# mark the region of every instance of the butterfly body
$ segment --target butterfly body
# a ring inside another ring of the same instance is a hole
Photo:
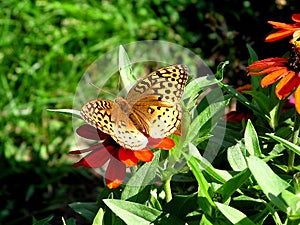
[[[187,78],[188,71],[186,66],[182,65],[171,65],[173,66],[164,67],[155,71],[138,81],[130,90],[125,98],[117,97],[114,101],[99,99],[91,101],[85,104],[81,110],[82,117],[91,125],[110,135],[117,143],[126,148],[137,150],[145,148],[148,142],[148,137],[157,138],[163,138],[175,132],[179,126],[181,119],[181,108],[180,101]]]

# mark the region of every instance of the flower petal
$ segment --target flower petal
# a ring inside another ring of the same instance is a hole
[[[291,35],[294,33],[294,30],[280,30],[276,32],[269,35],[265,38],[265,42],[272,42],[282,39]]]
[[[269,58],[258,61],[255,62],[248,66],[247,69],[249,71],[259,71],[270,68],[270,67],[279,66],[286,66],[286,64],[288,61],[288,59],[287,58],[275,57],[273,58]]]
[[[121,162],[128,166],[136,166],[138,164],[138,160],[135,156],[133,152],[133,150],[131,150],[121,147],[118,152],[118,157]]]
[[[83,124],[85,125],[80,126],[76,131],[78,135],[87,139],[96,140],[101,140],[105,139],[109,137],[109,135],[104,133],[93,127],[87,124]]]
[[[296,110],[298,113],[299,115],[300,113],[300,86],[298,86],[295,91],[295,95],[294,93],[295,97],[295,106]]]
[[[296,75],[295,77],[295,72],[291,71],[289,71],[287,75],[283,78],[281,80],[277,85],[275,91],[276,94],[279,99],[281,100],[289,95],[297,84],[299,84],[299,79]]]
[[[87,168],[98,168],[103,166],[109,159],[111,155],[109,153],[105,148],[98,150],[92,152],[86,156],[82,158],[79,162],[73,164],[73,167],[83,166]]]
[[[106,186],[110,189],[116,188],[120,186],[122,183],[126,174],[126,168],[125,164],[114,158],[111,158],[111,159],[107,168],[106,174],[105,176],[106,182]]]
[[[137,150],[133,151],[134,154],[137,159],[143,162],[151,162],[154,156],[153,152],[149,149],[145,149],[141,150]]]
[[[293,33],[293,37],[291,41],[289,42],[294,43],[300,38],[300,29],[298,30]]]
[[[300,14],[293,14],[292,16],[292,20],[296,22],[300,22]]]
[[[87,152],[92,151],[100,150],[104,147],[103,144],[99,143],[99,144],[94,145],[88,148],[80,150],[74,150],[69,152],[69,154],[82,154]]]
[[[173,140],[169,138],[166,138],[168,137],[162,139],[160,138],[153,138],[149,137],[148,139],[149,143],[148,141],[148,146],[154,148],[159,148],[164,150],[168,150],[174,146],[175,144]]]
[[[263,88],[271,84],[272,84],[282,77],[286,75],[288,73],[288,69],[287,68],[283,68],[266,75],[261,81],[261,85]]]
[[[283,68],[286,68],[286,66],[270,66],[270,67],[257,72],[250,71],[247,75],[254,76],[262,75],[264,74],[268,74],[273,72],[277,70],[279,70]]]

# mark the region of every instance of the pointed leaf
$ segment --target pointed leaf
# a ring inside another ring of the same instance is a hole
[[[137,203],[114,199],[103,199],[104,203],[119,217],[127,224],[134,225],[147,225],[151,224],[151,222],[155,221],[162,213],[162,212],[156,209],[150,208],[145,205],[139,204]]]
[[[300,147],[294,144],[293,143],[286,140],[273,134],[266,134],[269,136],[273,139],[277,141],[283,145],[287,148],[299,155],[300,155]]]
[[[226,218],[232,223],[238,225],[255,225],[255,223],[248,218],[245,214],[238,210],[232,207],[216,202],[217,203],[215,203],[217,207]]]
[[[104,224],[103,220],[104,214],[104,210],[101,208],[100,208],[97,213],[93,221],[92,225],[102,225]]]
[[[241,171],[247,168],[247,164],[245,156],[245,146],[240,142],[239,141],[236,145],[232,146],[227,149],[227,158],[230,165],[234,171]]]
[[[249,153],[250,155],[254,155],[260,157],[261,155],[261,151],[259,143],[257,134],[251,121],[252,120],[248,120],[244,136],[245,141],[245,145],[246,149]]]
[[[79,214],[81,215],[89,221],[89,223],[92,223],[95,216],[98,210],[99,206],[95,203],[86,203],[76,202],[78,203],[73,203],[69,204],[70,207]]]
[[[285,203],[279,195],[286,189],[291,187],[287,182],[282,179],[272,171],[270,167],[262,160],[257,157],[253,156],[251,156],[247,159],[248,161],[248,165],[251,172],[264,193],[269,199],[271,201],[282,210],[286,212],[286,207],[287,207]]]
[[[135,76],[134,76],[132,72],[131,63],[127,54],[127,53],[122,45],[120,45],[119,48],[119,70],[122,81],[127,92],[128,92],[131,87],[132,84],[137,80]]]
[[[71,114],[76,117],[79,118],[83,119],[82,118],[80,114],[80,111],[72,109],[47,109],[47,111],[54,112],[64,113],[67,114]]]
[[[126,200],[130,199],[130,200],[135,202],[139,200],[139,202],[142,202],[141,196],[139,194],[144,190],[146,186],[152,183],[156,175],[157,170],[159,162],[160,152],[161,151],[158,151],[154,153],[154,157],[152,161],[144,164],[142,167],[140,167],[130,179],[127,183],[121,197],[122,200]]]
[[[233,177],[220,187],[216,192],[222,195],[222,202],[226,202],[228,198],[230,198],[232,194],[234,194],[239,187],[248,180],[251,175],[249,169],[245,169],[245,170],[239,173]]]

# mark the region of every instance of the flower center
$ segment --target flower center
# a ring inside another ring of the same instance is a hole
[[[288,61],[288,65],[289,69],[290,69],[295,72],[300,72],[300,49],[298,45],[294,45],[292,48],[291,53],[290,51],[290,56]]]

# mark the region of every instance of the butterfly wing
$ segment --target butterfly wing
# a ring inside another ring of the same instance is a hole
[[[146,97],[153,96],[159,96],[161,101],[168,102],[176,104],[181,99],[188,75],[188,69],[185,65],[179,64],[177,65],[173,65],[161,68],[151,73],[140,80],[131,88],[127,95],[126,99],[130,105],[134,105],[138,101]]]
[[[188,70],[186,66],[182,65],[174,65],[165,67],[151,73],[136,83],[129,92],[126,99],[132,106],[131,114],[136,127],[144,133],[154,138],[163,138],[175,132],[179,125],[181,120],[181,107],[180,102],[187,79],[188,75]]]
[[[111,121],[111,110],[113,106],[114,102],[109,100],[97,99],[86,103],[82,108],[80,112],[81,115],[84,120],[89,124],[105,133],[111,135],[114,133]]]
[[[149,140],[134,126],[132,121],[128,117],[120,108],[119,105],[109,100],[97,99],[98,100],[93,100],[85,104],[81,109],[80,113],[84,120],[89,124],[105,133],[109,134],[118,144],[126,148],[134,150],[145,148]]]

